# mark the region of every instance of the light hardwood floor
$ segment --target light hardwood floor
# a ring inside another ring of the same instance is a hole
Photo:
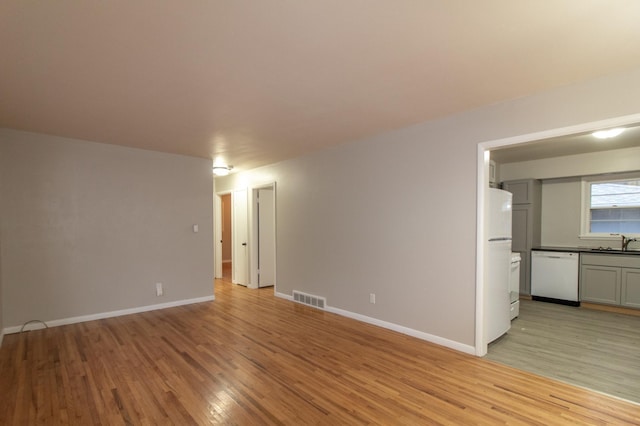
[[[229,282],[232,282],[232,262],[222,263],[222,269],[223,273],[222,274],[222,280]]]
[[[640,403],[640,317],[526,300],[521,300],[521,315],[513,321],[511,331],[489,346],[487,358],[510,366],[599,391]]]
[[[330,425],[363,424],[406,425],[441,424],[463,425],[478,424],[640,424],[640,406],[635,405],[421,341],[417,339],[274,297],[272,288],[253,290],[216,280],[216,301],[6,336],[0,352],[0,424],[210,424],[323,424]]]

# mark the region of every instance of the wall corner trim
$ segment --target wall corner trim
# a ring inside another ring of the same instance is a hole
[[[90,321],[139,313],[197,303],[207,302],[215,300],[215,295],[190,299],[186,299],[159,304],[149,305],[133,308],[80,316],[54,320],[46,321],[48,327],[54,327],[71,324]],[[11,334],[20,332],[22,325],[4,328],[0,333],[0,346],[3,334]],[[37,324],[29,330],[36,330],[46,328],[41,324]]]
[[[403,326],[360,314],[326,305],[326,311],[332,313],[391,330],[423,340],[468,354],[476,356],[476,350],[474,346],[468,345],[423,332]],[[293,297],[282,293],[275,292],[275,296],[288,300],[293,301]]]

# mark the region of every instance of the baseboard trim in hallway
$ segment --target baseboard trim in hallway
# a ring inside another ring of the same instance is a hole
[[[164,303],[113,311],[87,315],[66,318],[48,321],[46,321],[46,326],[42,323],[34,323],[27,330],[36,330],[43,329],[47,326],[54,327],[84,322],[127,315],[135,314],[145,312],[170,308],[185,305],[197,303],[207,302],[215,300],[215,295],[181,300]],[[11,334],[20,332],[23,326],[19,325],[5,328],[2,334]]]

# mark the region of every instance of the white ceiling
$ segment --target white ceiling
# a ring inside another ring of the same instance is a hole
[[[0,126],[10,128],[222,160],[242,170],[453,113],[640,66],[640,1],[634,0],[438,0],[338,0],[304,1],[287,0],[131,1],[41,1],[7,0],[0,3]]]

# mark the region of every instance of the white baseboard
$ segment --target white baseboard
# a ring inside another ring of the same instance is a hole
[[[0,348],[2,345],[2,343],[4,335],[4,330],[0,329]]]
[[[276,291],[275,293],[274,291],[274,295],[277,297],[291,301],[294,301],[293,296],[282,293],[280,293]]]
[[[367,323],[391,330],[423,340],[442,346],[472,355],[476,354],[475,347],[420,331],[396,324],[363,315],[349,311],[333,307],[327,305],[325,308],[326,311]],[[275,296],[292,301],[293,297],[285,294],[276,292]]]
[[[197,298],[187,299],[164,303],[120,310],[61,319],[56,320],[46,321],[47,327],[53,327],[77,323],[127,315],[163,309],[191,304],[211,301],[215,300],[215,295]],[[21,331],[22,326],[13,326],[5,328],[0,335],[16,333]],[[33,326],[28,328],[30,330],[36,330],[45,328],[45,325],[41,323],[34,323]]]

